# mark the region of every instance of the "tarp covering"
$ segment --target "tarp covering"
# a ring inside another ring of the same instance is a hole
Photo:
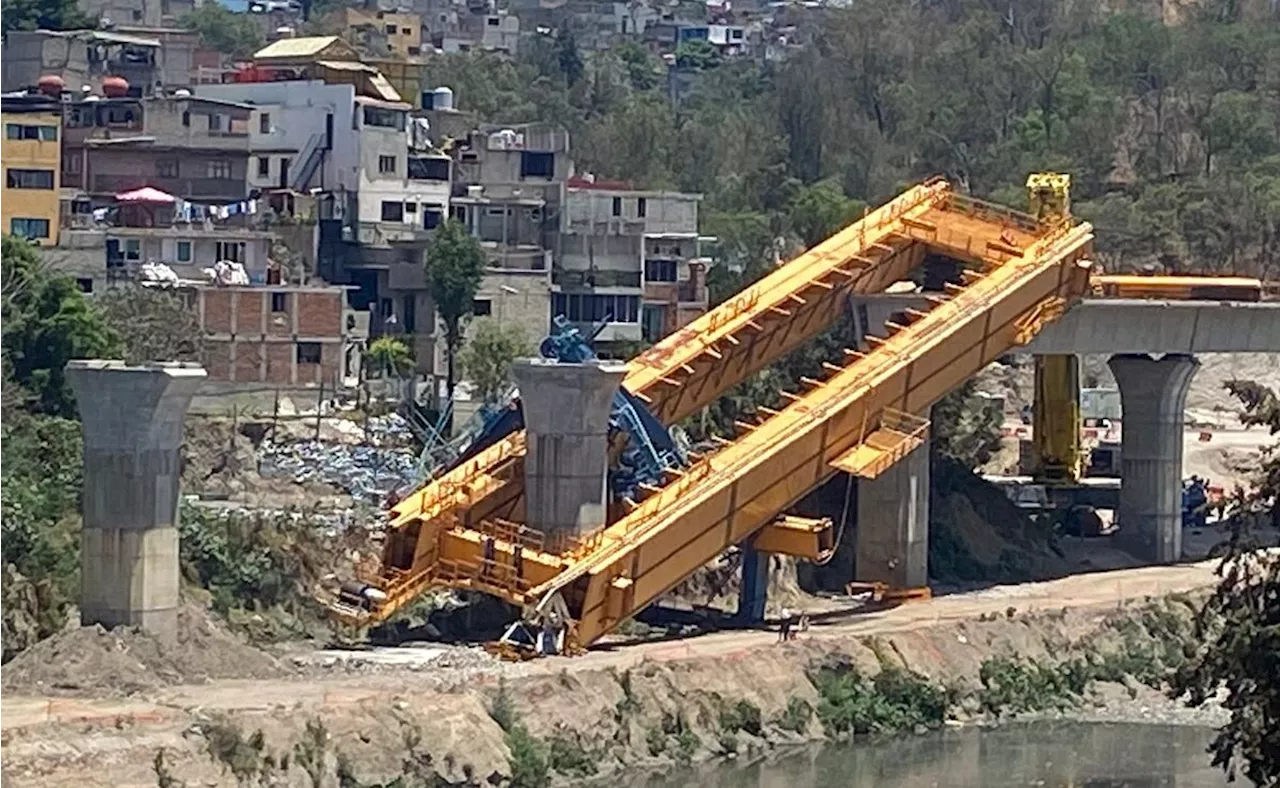
[[[177,198],[158,189],[149,186],[121,193],[115,195],[115,201],[125,203],[148,203],[171,204],[175,202]]]

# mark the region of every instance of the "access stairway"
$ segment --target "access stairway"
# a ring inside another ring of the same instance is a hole
[[[792,404],[745,428],[743,435],[685,469],[668,471],[667,481],[605,528],[580,540],[553,540],[521,524],[523,432],[513,433],[398,504],[381,564],[364,574],[368,604],[336,603],[331,607],[340,618],[359,625],[379,622],[432,586],[471,588],[577,621],[570,641],[587,645],[726,548],[758,532],[792,545],[804,531],[778,515],[839,468],[870,477],[880,473],[925,438],[929,405],[995,358],[1027,340],[1089,288],[1090,226],[1038,222],[1035,218],[956,194],[944,180],[918,185],[802,255],[632,360],[623,383],[664,425],[672,425],[835,324],[851,295],[877,293],[907,276],[930,251],[974,266],[963,285],[929,298],[930,311],[912,311],[865,355],[849,350],[826,365],[830,378],[805,381],[809,391],[786,395]]]

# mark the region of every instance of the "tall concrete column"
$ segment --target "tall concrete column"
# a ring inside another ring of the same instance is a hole
[[[199,365],[161,364],[130,366],[120,361],[88,360],[69,362],[65,373],[75,392],[82,423],[84,454],[84,476],[80,611],[82,624],[136,625],[160,635],[175,632],[179,581],[178,530],[180,460],[184,419],[190,401],[207,375]]]
[[[858,582],[881,582],[896,588],[914,588],[926,586],[928,579],[927,555],[930,481],[928,443],[926,442],[875,479],[858,479],[855,576]]]
[[[625,374],[624,363],[597,361],[571,364],[542,359],[523,359],[513,364],[513,375],[518,387],[526,427],[525,490],[527,524],[548,534],[557,533],[575,535],[591,531],[606,523],[608,446],[609,417],[612,401]]]
[[[1122,411],[1121,478],[1118,544],[1136,557],[1154,563],[1170,563],[1181,559],[1181,498],[1185,400],[1190,383],[1200,363],[1192,355],[1168,354],[1156,360],[1146,355],[1115,355],[1108,362],[1120,390]]]

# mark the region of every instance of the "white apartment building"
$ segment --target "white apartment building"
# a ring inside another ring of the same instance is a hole
[[[632,190],[625,184],[574,178],[566,182],[561,215],[560,253],[553,279],[552,311],[584,327],[606,321],[597,341],[602,343],[656,340],[706,311],[705,260],[698,257],[697,210],[702,195],[671,192]]]
[[[197,94],[256,105],[250,125],[249,188],[265,191],[284,189],[354,194],[361,242],[379,246],[434,228],[447,214],[450,194],[450,159],[429,149],[429,131],[422,121],[409,119],[411,105],[358,95],[353,86],[313,80],[203,85],[196,87]]]

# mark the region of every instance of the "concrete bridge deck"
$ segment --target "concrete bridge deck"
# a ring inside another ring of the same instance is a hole
[[[1104,299],[1085,299],[1059,320],[1047,326],[1024,350],[1029,353],[1050,354],[1077,353],[1086,354],[1183,354],[1249,352],[1280,352],[1280,301],[1241,302]],[[864,320],[867,333],[883,335],[883,324],[893,313],[910,307],[919,308],[924,302],[921,294],[861,296],[855,302],[859,320]]]

